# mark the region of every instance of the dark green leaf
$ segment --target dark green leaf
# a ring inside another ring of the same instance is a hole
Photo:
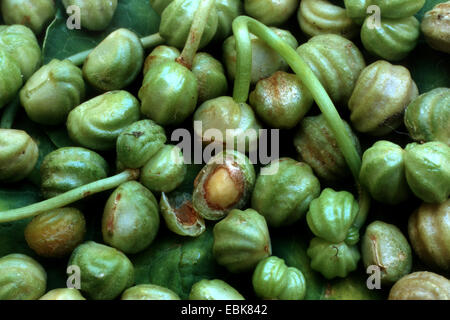
[[[450,60],[447,54],[436,51],[431,48],[426,44],[420,44],[410,56],[407,62],[406,66],[411,73],[413,78],[417,85],[420,93],[424,93],[439,87],[450,87]]]
[[[30,218],[17,221],[0,224],[0,257],[14,253],[19,253],[27,255],[37,260],[45,268],[47,275],[47,291],[53,289],[66,287],[66,266],[67,262],[64,260],[57,260],[45,259],[36,255],[29,247],[25,239],[24,232],[25,228],[31,220]],[[42,200],[38,188],[30,183],[22,183],[6,187],[0,185],[0,211],[18,208],[35,203]]]
[[[48,127],[44,129],[47,135],[54,145],[58,148],[69,147],[77,145],[70,139],[67,130],[65,126],[63,127]]]
[[[159,236],[153,244],[146,250],[131,259],[135,267],[135,276],[136,284],[152,283],[166,287],[174,291],[183,299],[187,299],[191,288],[194,283],[203,279],[213,279],[218,277],[219,272],[219,268],[215,262],[212,252],[213,238],[211,227],[200,236],[196,238],[180,237],[172,234]]]
[[[66,25],[68,17],[64,7],[60,1],[57,2],[57,13],[55,19],[48,28],[44,42],[43,51],[44,63],[48,63],[52,58],[62,59],[67,58],[79,52],[93,48],[110,33],[119,28],[127,28],[135,32],[142,37],[156,33],[159,27],[159,17],[151,7],[148,0],[119,0],[117,9],[111,23],[107,29],[101,32],[90,32],[87,30],[69,30]]]
[[[15,253],[31,254],[32,253],[27,244],[24,237],[24,230],[30,219],[27,219],[9,223],[0,223],[0,257],[8,254]],[[22,183],[12,186],[0,186],[0,211],[4,211],[21,207],[40,201],[41,199],[38,189],[31,184],[20,182]]]

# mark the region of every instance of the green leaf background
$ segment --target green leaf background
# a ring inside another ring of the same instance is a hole
[[[111,23],[107,29],[101,32],[91,32],[87,30],[69,30],[67,27],[67,21],[68,17],[61,2],[57,0],[57,11],[56,18],[51,24],[47,30],[44,42],[43,51],[43,57],[44,63],[48,63],[52,58],[62,59],[67,58],[76,53],[93,48],[110,33],[119,28],[126,28],[131,30],[142,37],[158,32],[160,18],[150,6],[149,1],[143,0],[119,0],[117,9]]]
[[[132,30],[140,36],[150,35],[158,31],[160,18],[150,6],[148,0],[119,0],[117,10],[109,27],[104,32],[90,32],[86,30],[69,30],[66,26],[67,16],[61,2],[57,1],[57,14],[55,19],[49,26],[43,40],[43,62],[47,63],[54,58],[63,59],[81,51],[93,48],[111,32],[119,28],[127,28]],[[42,200],[39,189],[40,182],[39,167],[44,157],[52,151],[58,148],[73,145],[64,127],[45,127],[37,125],[28,119],[22,110],[13,127],[27,131],[39,146],[39,159],[36,167],[29,178],[30,182],[24,183],[22,182],[16,186],[0,186],[0,211],[16,208],[31,204]],[[66,273],[67,259],[58,260],[46,259],[36,256],[26,243],[24,236],[24,230],[30,219],[25,219],[17,222],[0,224],[0,257],[12,253],[24,253],[38,260],[46,269],[48,277],[48,290],[56,288],[66,287]],[[87,223],[87,231],[86,240],[101,241],[101,221],[102,205],[94,205],[98,203],[105,203],[107,194],[97,196],[96,201],[78,204],[83,207]]]

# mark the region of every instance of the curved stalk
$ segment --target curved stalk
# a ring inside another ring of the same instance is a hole
[[[155,33],[157,34],[150,35],[142,38],[140,40],[144,48],[145,49],[152,48],[156,46],[160,45],[164,43],[164,39],[161,37],[159,33]],[[81,66],[84,62],[88,56],[94,49],[94,48],[80,52],[65,59],[70,61],[77,66]]]
[[[337,141],[338,146],[342,153],[351,171],[359,189],[360,197],[360,211],[355,221],[355,225],[361,227],[365,220],[370,206],[370,198],[366,190],[361,187],[359,183],[359,174],[361,166],[361,159],[358,152],[345,128],[344,123],[341,118],[329,96],[323,86],[310,68],[294,49],[286,43],[269,28],[255,19],[245,16],[240,16],[233,21],[233,31],[236,38],[237,62],[237,68],[235,84],[233,96],[237,102],[243,102],[247,101],[250,84],[251,58],[251,46],[249,36],[249,32],[266,42],[269,46],[282,56],[310,92],[330,127]]]
[[[19,93],[18,93],[12,102],[5,107],[0,123],[0,128],[5,129],[11,129],[16,115],[19,109],[20,105],[20,98]]]
[[[149,49],[155,47],[164,43],[165,41],[160,35],[159,33],[157,33],[141,38],[140,40],[142,44],[144,49]]]
[[[54,197],[28,206],[16,209],[0,212],[0,223],[15,221],[35,216],[50,210],[52,210],[63,207],[89,196],[103,191],[115,188],[125,182],[132,180],[136,180],[139,176],[139,170],[135,169],[130,169],[111,177],[107,178],[87,184]]]
[[[208,18],[212,9],[215,4],[215,0],[201,0],[198,8],[195,13],[193,18],[193,22],[190,28],[189,34],[184,47],[182,51],[180,56],[177,58],[177,62],[185,66],[189,69],[191,69],[195,55],[199,47],[205,29],[207,24]]]
[[[235,74],[236,74],[233,91],[233,99],[239,103],[245,103],[248,98],[251,80],[252,58],[252,53],[251,40],[246,21],[238,17],[232,25],[233,32],[236,40],[236,70]]]

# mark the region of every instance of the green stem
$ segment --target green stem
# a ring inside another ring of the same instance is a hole
[[[246,20],[242,19],[235,19],[235,21],[232,25],[233,31],[236,41],[236,54],[237,52],[236,61],[236,74],[233,91],[233,99],[239,103],[244,103],[247,101],[250,87],[251,80],[252,58],[252,50],[250,36]]]
[[[83,51],[74,55],[73,55],[66,59],[73,63],[73,64],[77,66],[81,66],[84,62],[88,56],[93,50],[94,49],[89,49],[84,51]]]
[[[136,180],[139,176],[139,170],[133,169],[128,169],[123,172],[111,177],[90,183],[64,193],[55,197],[21,208],[0,212],[0,223],[15,221],[35,216],[50,210],[52,210],[63,207],[94,194],[117,187],[123,183],[132,180]]]
[[[0,122],[0,128],[7,129],[11,129],[16,115],[19,109],[20,105],[20,98],[19,94],[17,94],[13,101],[4,109],[4,112]]]
[[[140,40],[142,44],[145,49],[152,48],[159,45],[164,43],[164,39],[161,37],[159,33],[155,33],[157,34],[150,35],[142,38]],[[81,52],[71,56],[65,59],[71,61],[74,65],[79,66],[81,66],[84,62],[88,56],[94,49],[95,48],[93,48]]]
[[[194,15],[192,24],[190,29],[189,34],[182,52],[179,58],[177,58],[177,61],[188,68],[191,69],[195,55],[200,45],[202,38],[203,34],[207,24],[208,18],[212,9],[215,4],[215,0],[201,0],[199,6]]]
[[[359,154],[352,141],[352,139],[348,133],[343,122],[330,98],[320,82],[313,72],[295,50],[287,44],[268,27],[254,19],[244,16],[242,16],[235,19],[233,23],[233,31],[240,26],[247,24],[250,31],[264,41],[284,58],[306,87],[308,88],[334,133],[339,147],[343,154],[347,162],[354,177],[358,179],[361,164],[361,160]],[[245,84],[249,83],[250,73],[244,73],[240,74],[238,70],[237,75],[237,82]],[[243,64],[248,64],[248,57],[244,57],[237,61],[238,68],[244,69]],[[235,33],[237,43],[248,40],[246,35],[241,39],[242,32]],[[242,77],[247,77],[247,80],[238,79]],[[239,52],[239,45],[237,49]]]
[[[360,190],[360,213],[358,219],[358,224],[362,225],[365,220],[370,204],[370,198],[365,190],[360,187],[359,182],[359,174],[361,166],[361,159],[357,150],[353,143],[351,136],[348,134],[343,121],[326,91],[318,79],[313,72],[296,51],[285,42],[269,28],[255,19],[244,16],[240,16],[233,21],[233,31],[236,38],[237,62],[236,79],[233,97],[239,102],[246,102],[250,85],[251,63],[251,45],[249,35],[249,31],[261,39],[282,56],[310,92],[330,127],[337,141],[338,146],[342,153],[355,179]]]

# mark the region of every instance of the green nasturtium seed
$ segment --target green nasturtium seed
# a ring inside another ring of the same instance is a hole
[[[354,43],[347,39],[339,35],[331,34],[313,36],[309,41],[301,45],[297,48],[297,52],[304,60],[316,75],[326,90],[333,102],[346,104],[352,93],[361,72],[366,66],[363,55]]]
[[[312,97],[308,90],[296,75],[281,71],[277,71],[269,77],[258,81],[254,90],[250,93],[249,100],[250,104],[254,109],[256,114],[263,122],[271,127],[281,129],[290,129],[296,126],[310,109],[313,103]]]
[[[411,137],[415,140],[419,142],[440,141],[450,146],[450,131],[448,126],[450,122],[450,88],[436,88],[419,96],[410,103],[406,109],[404,119],[405,125]]]
[[[152,67],[163,63],[167,61],[174,61],[180,56],[180,52],[177,48],[164,45],[160,45],[153,49],[150,54],[146,58],[144,62],[143,73],[144,77]]]
[[[306,213],[312,200],[318,197],[320,193],[320,185],[319,181],[314,175],[310,166],[305,163],[296,161],[290,158],[282,158],[273,162],[262,170],[266,172],[261,172],[256,181],[252,195],[251,204],[252,208],[259,212],[266,219],[269,226],[274,227],[278,227],[290,225],[301,219]]]
[[[159,32],[168,45],[182,49],[184,46],[188,37],[191,25],[193,21],[195,13],[200,4],[201,0],[174,0],[164,9],[161,15],[161,24],[160,22]],[[205,46],[213,39],[218,27],[218,19],[217,10],[214,5],[208,16],[206,26],[201,39],[199,49],[203,48]]]
[[[359,25],[361,25],[364,21],[365,16],[366,18],[367,13],[367,9],[370,4],[371,6],[371,0],[344,0],[344,4],[347,16],[353,20],[353,21]]]
[[[111,22],[117,8],[118,0],[61,0],[66,9],[70,6],[76,6],[80,8],[80,12],[81,16],[80,18],[82,27],[92,31],[100,31],[106,29]]]
[[[181,299],[188,299],[191,288],[194,283],[204,279],[213,279],[220,276],[224,270],[215,261],[212,250],[213,244],[213,237],[212,226],[209,226],[202,234],[197,237],[182,237],[170,232],[165,232],[159,235],[154,243],[145,250],[137,255],[131,256],[136,272],[136,284],[146,284],[150,283],[170,289],[180,296]]]
[[[389,18],[396,19],[409,17],[415,15],[424,5],[426,0],[344,0],[345,5],[347,13],[349,17],[356,20],[363,19],[368,16],[371,11],[367,12],[369,6],[377,6],[379,9],[379,14],[384,18]]]
[[[71,288],[61,288],[59,289],[54,289],[48,292],[40,298],[38,299],[41,300],[86,300],[77,289]]]
[[[243,5],[241,0],[215,0],[215,6],[217,11],[218,19],[218,23],[217,30],[213,39],[215,41],[222,41],[232,33],[232,23],[236,17],[242,15],[243,11]]]
[[[222,220],[215,225],[213,230],[214,236],[213,253],[219,265],[225,266],[231,273],[238,273],[252,271],[256,266],[260,260],[270,256],[272,252],[271,243],[268,227],[264,217],[251,208],[244,211],[234,209]]]
[[[124,291],[121,297],[121,300],[180,300],[180,297],[170,289],[156,285],[150,284],[140,284],[142,285],[137,285],[128,289]]]
[[[433,49],[441,51],[450,54],[450,1],[442,3],[438,3],[431,11],[426,12],[421,23],[421,30],[427,42]]]
[[[241,0],[215,0],[215,7],[217,12],[218,20],[217,29],[214,36],[213,41],[222,41],[232,33],[232,23],[235,18],[242,14],[243,9],[243,5]],[[150,0],[150,3],[153,8],[160,16],[167,6],[175,0]]]
[[[46,212],[38,216],[34,217],[25,229],[25,238],[29,246],[40,256],[51,258],[60,258],[71,254],[76,247],[83,242],[86,231],[86,222],[83,214],[78,209],[72,208],[61,208]]]
[[[30,173],[34,168],[38,160],[39,152],[38,146],[33,140],[25,131],[12,129],[0,129],[0,182],[15,182],[23,179],[30,174]]]
[[[16,94],[19,90],[23,83],[22,75],[20,67],[7,51],[2,47],[0,47],[0,110],[14,98]]]
[[[224,69],[221,63],[210,54],[201,52],[196,54],[193,61],[192,72],[197,79],[198,87],[198,103],[202,103],[205,101],[225,95],[228,91],[228,84]]]
[[[116,145],[116,141],[121,132],[129,125],[140,119],[139,102],[134,96],[126,91],[119,90],[108,92],[87,101],[78,106],[69,113],[67,121],[68,134],[73,141],[84,147],[101,151],[114,149]]]
[[[222,280],[216,279],[210,280],[204,279],[194,284],[189,295],[189,300],[245,300],[245,298],[234,288],[227,283]]]
[[[345,278],[351,272],[357,269],[358,262],[360,259],[360,254],[356,246],[352,245],[348,245],[344,242],[337,243],[333,243],[320,238],[315,237],[311,241],[306,254],[311,258],[311,268],[316,271],[320,272],[325,278],[330,279],[338,277]]]
[[[62,60],[53,59],[51,62],[43,66],[34,73],[28,80],[20,92],[20,100],[29,118],[35,122],[46,125],[57,125],[65,122],[69,113],[77,106],[81,103],[85,95],[85,85],[81,70],[68,60]]]
[[[367,283],[367,274],[360,272],[355,272],[350,274],[345,278],[338,278],[333,280],[326,283],[326,287],[321,298],[323,300],[386,300],[386,292],[383,290],[379,290],[369,289]]]
[[[349,18],[345,9],[326,0],[301,0],[297,18],[300,26],[303,32],[310,37],[322,34],[337,34],[349,39],[353,38],[358,34],[359,28],[357,24],[350,18]]]
[[[11,26],[0,26],[0,46],[8,52],[12,58],[20,68],[24,82],[37,70],[41,63],[41,49],[34,33],[27,27],[20,25],[13,25]]]
[[[345,239],[345,243],[349,245],[356,245],[360,240],[360,236],[359,227],[354,225],[353,226],[349,228],[347,235]]]
[[[134,123],[125,128],[120,134],[117,140],[116,150],[117,152],[117,159],[125,168],[141,168],[163,147],[167,139],[165,133],[164,128],[151,121],[153,120],[141,120]]]
[[[412,16],[416,14],[425,4],[426,0],[369,0],[372,4],[376,5],[380,8],[380,12],[382,17],[398,19],[396,18],[403,18]]]
[[[411,244],[414,251],[419,257],[424,262],[428,265],[435,268],[446,271],[450,271],[450,199],[446,199],[448,200],[441,204],[430,204],[424,203],[409,217],[408,224],[408,233]]]
[[[77,266],[80,268],[81,280],[81,290],[88,298],[96,300],[109,300],[114,299],[120,295],[124,290],[132,286],[134,282],[134,267],[130,260],[121,252],[108,246],[91,241],[87,241],[76,248],[69,259],[68,266]]]
[[[295,12],[298,7],[298,1],[294,0],[245,0],[244,5],[245,13],[250,16],[256,19],[266,25],[271,26],[275,26],[280,25],[286,22]]]
[[[247,204],[250,198],[255,182],[255,173],[253,165],[245,155],[237,151],[227,150],[211,158],[197,176],[194,182],[194,189],[192,199],[193,208],[204,218],[210,220],[218,220],[226,216],[231,210],[244,208]]]
[[[391,61],[399,61],[406,57],[415,47],[418,41],[420,33],[419,22],[414,16],[410,16],[410,17],[398,19],[394,19],[382,18],[379,27],[374,27],[370,25],[371,22],[370,17],[366,18],[361,30],[361,40],[366,50],[378,57]]]
[[[405,173],[405,152],[400,146],[388,141],[380,140],[364,152],[362,159],[362,163],[359,177],[362,185],[366,187],[373,198],[380,202],[393,205],[401,203],[408,199],[411,192],[407,183]]]
[[[444,143],[436,141],[437,142],[428,142],[423,144],[411,143],[406,146],[405,151],[405,162],[406,178],[409,186],[416,196],[426,202],[431,203],[442,203],[446,201],[450,194],[450,147]]]
[[[45,293],[47,282],[47,275],[43,267],[36,261],[30,257],[22,254],[10,254],[0,258],[0,300],[36,300],[41,297]]]
[[[260,80],[268,77],[277,71],[287,71],[289,67],[286,61],[274,50],[270,47],[262,40],[250,33],[250,38],[252,50],[252,58],[251,81],[252,84],[256,84]],[[236,46],[236,40],[234,36],[230,36],[223,42],[223,59],[228,75],[231,80],[234,80],[236,72],[237,55]],[[298,42],[291,32],[286,30],[273,27],[270,29],[283,40],[287,44],[294,49],[298,46]]]
[[[252,276],[252,282],[255,293],[259,298],[269,300],[303,300],[306,293],[306,281],[301,271],[293,267],[287,267],[284,260],[274,256],[271,256],[259,262]]]
[[[261,126],[252,109],[248,104],[235,102],[233,98],[227,96],[223,96],[204,102],[195,112],[193,117],[194,125],[194,132],[199,139],[205,144],[223,144],[226,149],[243,150],[255,150],[260,133]]]
[[[36,34],[40,34],[47,25],[55,16],[56,13],[55,0],[3,0],[1,3],[1,9],[4,21],[9,25],[21,24],[26,26],[32,30]]]
[[[41,180],[41,190],[44,197],[48,199],[81,186],[107,177],[108,173],[108,164],[100,155],[88,149],[77,147],[65,147],[56,150],[48,154],[44,159],[40,168]]]
[[[349,231],[359,211],[359,207],[358,203],[354,198],[352,194],[346,191],[337,192],[329,188],[325,188],[321,193],[319,197],[311,201],[306,217],[308,225],[314,235],[330,242],[334,243],[338,243],[346,240]]]
[[[399,65],[393,65],[383,59],[373,63],[364,69],[359,77],[353,92],[348,103],[348,106],[351,112],[350,118],[353,125],[357,131],[370,134],[376,136],[384,135],[396,129],[402,124],[404,112],[410,102],[414,100],[418,95],[418,89],[408,69]]]
[[[329,182],[337,182],[350,176],[350,171],[342,153],[338,146],[337,141],[325,117],[322,114],[317,116],[305,117],[300,123],[300,125],[294,137],[294,145],[298,154],[300,159],[310,165],[314,172],[319,178]],[[346,121],[343,121],[346,130],[351,137],[355,147],[360,154],[361,150],[358,138]]]
[[[103,214],[102,221],[102,233],[104,242],[109,245],[127,254],[133,254],[142,251],[153,242],[159,229],[160,222],[158,202],[152,193],[138,182],[134,181],[130,181],[121,185],[111,194],[106,203]]]
[[[84,77],[91,85],[99,90],[104,91],[120,90],[130,85],[141,71],[144,59],[144,50],[141,42],[139,38],[134,32],[124,28],[120,28],[110,34],[100,43],[96,46],[86,59],[83,66],[83,73]]]
[[[174,61],[165,61],[149,69],[144,78],[142,86],[139,91],[139,98],[142,102],[141,111],[144,115],[161,125],[178,125],[187,119],[194,111],[196,107],[198,98],[198,84],[194,74],[186,67]]]
[[[151,6],[155,11],[157,13],[160,15],[164,10],[173,0],[149,0]]]
[[[181,149],[179,147],[172,145],[164,145],[142,168],[140,181],[143,185],[152,191],[157,192],[169,192],[175,190],[184,180],[187,170],[187,169]]]
[[[192,202],[192,197],[191,193],[177,192],[167,194],[163,192],[161,196],[160,205],[161,213],[169,230],[181,236],[187,236],[196,237],[203,233],[206,229],[204,219],[194,208]]]
[[[424,271],[415,272],[405,276],[394,284],[389,293],[388,300],[450,300],[450,281],[445,277],[432,272]]]
[[[375,221],[368,225],[361,243],[362,258],[365,268],[367,268],[372,265],[379,267],[380,271],[380,279],[382,284],[390,285],[394,283],[404,276],[411,272],[412,266],[412,253],[411,248],[407,240],[400,230],[394,225],[379,221]]]

